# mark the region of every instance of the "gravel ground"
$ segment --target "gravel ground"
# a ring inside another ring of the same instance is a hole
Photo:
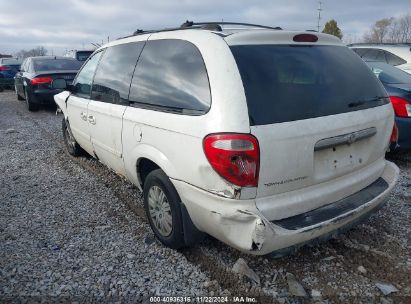
[[[25,302],[57,300],[111,302],[121,300],[125,302],[148,302],[150,296],[227,296],[230,303],[236,295],[254,297],[260,303],[343,303],[347,302],[368,303],[411,303],[411,153],[401,153],[390,157],[401,168],[401,178],[386,206],[364,223],[333,239],[312,247],[304,247],[292,255],[278,259],[245,255],[209,237],[196,248],[177,251],[163,247],[154,237],[146,221],[140,193],[135,187],[93,159],[86,157],[74,158],[65,153],[61,133],[61,116],[56,116],[51,108],[29,114],[23,102],[17,102],[14,92],[6,91],[0,94],[0,239],[0,302]],[[260,280],[259,284],[232,271],[233,266],[240,257],[244,260]],[[397,291],[385,296],[377,287],[378,283],[391,284]],[[295,284],[307,297],[297,297]]]

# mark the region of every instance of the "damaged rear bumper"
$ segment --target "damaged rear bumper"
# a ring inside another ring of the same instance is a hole
[[[290,218],[269,222],[257,208],[254,199],[240,200],[224,198],[180,181],[172,180],[183,202],[187,209],[192,221],[198,229],[209,234],[235,248],[241,251],[258,255],[262,255],[286,249],[294,248],[316,239],[331,235],[349,226],[378,209],[385,201],[397,181],[399,170],[394,164],[387,162],[385,168],[380,178],[371,185],[344,199],[314,210]]]

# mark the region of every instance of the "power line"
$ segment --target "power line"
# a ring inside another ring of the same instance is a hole
[[[318,12],[318,17],[317,28],[318,30],[317,29],[318,33],[320,31],[320,27],[321,13],[322,9],[323,11],[322,6],[322,1],[318,1],[319,3],[318,10],[317,8]]]

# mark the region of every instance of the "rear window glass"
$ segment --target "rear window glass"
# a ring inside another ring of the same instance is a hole
[[[231,47],[241,75],[246,95],[251,126],[299,120],[354,111],[377,106],[388,103],[383,86],[374,76],[371,71],[366,65],[356,54],[346,47],[334,46],[306,46],[284,45],[243,45]]]
[[[21,59],[9,58],[11,59],[6,58],[2,58],[4,59],[1,59],[1,63],[5,65],[20,65],[22,61]]]
[[[386,54],[387,62],[391,65],[395,66],[397,65],[401,65],[407,63],[405,60],[387,51],[385,52]]]
[[[88,58],[93,52],[94,51],[78,51],[76,54],[76,59],[80,61],[86,61]]]
[[[33,61],[33,66],[35,71],[44,71],[65,70],[79,70],[83,63],[73,59],[36,59],[34,60]]]

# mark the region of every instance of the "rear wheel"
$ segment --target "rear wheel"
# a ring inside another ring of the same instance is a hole
[[[81,154],[83,150],[82,149],[76,141],[72,134],[68,121],[63,117],[62,123],[62,127],[64,142],[67,149],[70,155],[77,156],[81,155]]]
[[[25,92],[25,96],[27,108],[30,111],[37,111],[38,109],[38,105],[33,103],[32,98],[32,97],[28,92],[26,87]]]
[[[166,246],[176,249],[183,247],[185,244],[184,239],[183,226],[180,203],[181,201],[176,190],[167,176],[160,168],[149,173],[144,183],[144,204],[146,213],[151,227],[157,238]]]

